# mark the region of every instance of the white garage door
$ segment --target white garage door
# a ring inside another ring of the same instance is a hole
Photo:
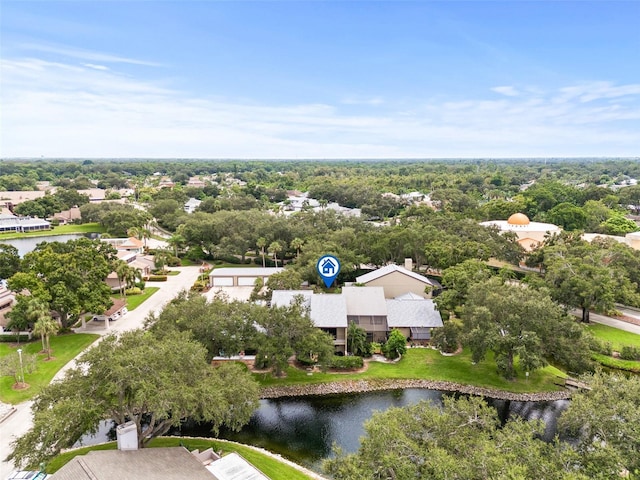
[[[213,280],[213,286],[232,286],[234,285],[233,281],[233,277],[214,277]]]
[[[238,277],[238,286],[254,286],[257,277]]]

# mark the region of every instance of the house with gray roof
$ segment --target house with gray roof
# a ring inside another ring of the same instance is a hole
[[[310,317],[315,326],[328,333],[334,337],[334,345],[337,350],[344,352],[346,343],[346,330],[348,325],[347,318],[347,307],[345,299],[343,295],[330,294],[315,294],[310,290],[277,290],[272,293],[271,306],[288,306],[292,304],[296,298],[302,298],[303,305],[309,309]]]
[[[301,298],[304,305],[309,308],[310,316],[315,325],[333,336],[336,351],[345,352],[346,346],[347,328],[350,323],[355,323],[366,331],[368,342],[385,342],[391,329],[399,329],[408,340],[420,343],[430,339],[432,329],[444,326],[432,299],[425,299],[414,293],[408,292],[394,299],[386,299],[383,287],[348,287],[343,287],[341,294],[318,294],[308,290],[273,291],[271,306],[288,306],[297,298]]]
[[[10,214],[0,214],[0,233],[11,232],[27,232],[43,230],[49,230],[51,227],[49,222],[41,218],[27,216],[21,217]]]

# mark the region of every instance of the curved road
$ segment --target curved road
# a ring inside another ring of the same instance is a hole
[[[198,278],[199,274],[199,266],[171,268],[180,272],[178,275],[168,277],[167,282],[148,282],[146,286],[156,286],[161,288],[142,304],[135,309],[111,324],[107,327],[107,322],[89,322],[84,329],[75,329],[79,333],[96,333],[102,335],[137,329],[142,327],[147,316],[153,312],[159,313],[166,304],[182,291],[191,287]],[[0,480],[4,480],[14,469],[13,464],[3,461],[11,451],[10,443],[16,438],[24,434],[32,425],[31,410],[31,401],[16,405],[16,410],[0,424]],[[55,376],[53,380],[62,378],[67,370],[75,365],[75,358],[62,368]]]

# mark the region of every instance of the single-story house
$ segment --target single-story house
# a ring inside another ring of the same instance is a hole
[[[126,251],[134,253],[144,253],[144,243],[140,240],[134,237],[129,237],[127,238],[101,238],[102,241],[111,244],[115,248],[120,251]]]
[[[54,214],[51,218],[51,220],[57,220],[61,226],[74,221],[81,219],[81,213],[79,207],[73,207],[68,210],[65,210]]]
[[[228,268],[216,268],[209,273],[209,283],[211,288],[244,286],[247,287],[253,287],[257,279],[261,278],[265,283],[272,274],[285,270],[281,267],[250,267],[246,268],[238,267],[230,267]]]
[[[49,222],[43,219],[28,216],[20,217],[10,214],[2,214],[0,217],[0,233],[9,232],[26,232],[44,230],[49,230],[51,227]]]
[[[83,455],[76,456],[50,477],[51,480],[141,480],[236,480],[240,479],[269,480],[266,476],[237,453],[233,453],[220,457],[214,453],[212,462],[209,455],[204,462],[200,457],[200,451],[189,452],[185,447],[160,447],[135,450],[95,450]]]
[[[426,299],[431,298],[433,290],[438,288],[437,284],[421,274],[412,271],[412,259],[405,259],[405,266],[399,266],[394,264],[386,266],[360,276],[356,277],[356,283],[368,286],[379,286],[383,288],[385,298],[394,298],[407,292],[411,292]]]
[[[193,198],[189,198],[189,199],[184,205],[184,211],[189,214],[194,212],[200,205],[203,201]]]

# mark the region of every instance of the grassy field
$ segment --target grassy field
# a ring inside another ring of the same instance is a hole
[[[586,326],[588,331],[598,338],[606,342],[610,342],[614,351],[621,351],[624,346],[632,346],[640,348],[640,335],[625,331],[601,324],[590,324]],[[606,367],[640,373],[640,361],[625,360],[601,354],[592,354],[592,359]]]
[[[197,449],[201,451],[211,447],[216,452],[220,451],[224,453],[237,452],[271,479],[304,480],[309,480],[310,477],[288,465],[270,456],[263,454],[243,445],[215,440],[183,437],[163,437],[151,441],[150,447],[171,447],[184,446],[191,451]],[[78,455],[82,455],[92,450],[115,450],[117,446],[115,442],[108,443],[79,449],[63,453],[52,460],[46,467],[46,471],[50,474],[54,473],[74,457]]]
[[[97,223],[87,223],[79,225],[72,224],[56,226],[49,230],[45,230],[25,233],[9,233],[0,235],[0,242],[4,239],[13,239],[29,237],[49,236],[54,235],[72,234],[93,233],[103,233],[106,229]]]
[[[126,305],[128,310],[132,311],[145,301],[152,295],[159,290],[159,287],[150,287],[146,286],[142,294],[126,296],[127,303]],[[113,296],[115,298],[122,298],[122,295],[118,294]]]
[[[287,377],[277,379],[266,373],[253,374],[262,386],[276,386],[297,385],[309,383],[325,383],[344,380],[407,379],[424,379],[445,381],[497,389],[519,393],[529,392],[553,391],[562,388],[557,385],[560,377],[567,377],[562,371],[552,366],[532,372],[527,380],[523,372],[519,372],[518,378],[514,380],[507,380],[498,375],[492,355],[488,355],[487,359],[475,365],[472,365],[470,351],[464,350],[461,354],[453,356],[443,356],[436,350],[425,348],[409,349],[400,362],[391,364],[376,362],[370,362],[367,370],[361,373],[344,374],[340,373],[315,373],[309,377],[306,371],[290,367],[286,371]]]
[[[585,327],[596,337],[604,341],[611,343],[614,350],[619,351],[624,346],[633,346],[640,347],[640,335],[629,332],[601,324],[590,324]]]
[[[32,373],[25,373],[25,381],[31,387],[24,390],[13,390],[12,386],[15,382],[14,376],[0,376],[0,401],[12,404],[16,404],[34,397],[44,386],[48,385],[56,373],[65,365],[99,337],[99,335],[89,334],[67,334],[50,338],[53,359],[48,362],[46,354],[40,352],[42,348],[41,341],[37,340],[19,345],[25,353],[38,354],[37,367],[36,371]],[[0,343],[0,357],[16,352],[18,344]]]

